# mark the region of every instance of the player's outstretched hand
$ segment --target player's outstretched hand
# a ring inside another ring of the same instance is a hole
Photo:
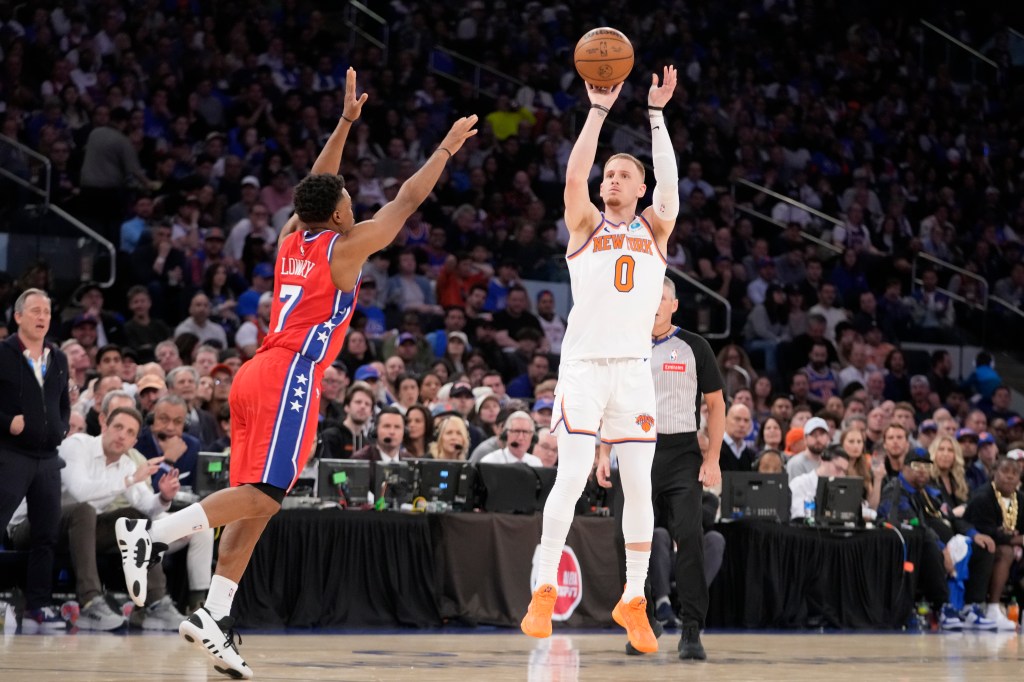
[[[663,77],[659,86],[659,79],[657,74],[652,74],[652,84],[649,91],[648,100],[649,106],[664,107],[670,101],[676,85],[677,75],[675,66],[664,66]]]
[[[356,98],[356,72],[353,67],[349,67],[346,74],[345,92],[343,110],[343,116],[350,121],[358,119],[361,114],[361,109],[368,97],[367,92]]]
[[[598,485],[604,488],[610,488],[614,485],[611,480],[610,451],[610,446],[602,443],[599,448],[596,460],[595,473],[595,477]]]
[[[610,109],[614,104],[621,90],[621,83],[610,88],[595,86],[586,82],[587,92],[591,103]]]
[[[471,116],[460,118],[454,124],[439,146],[442,147],[452,155],[457,153],[467,139],[475,135],[478,131],[472,127],[477,123],[478,118],[475,114]]]

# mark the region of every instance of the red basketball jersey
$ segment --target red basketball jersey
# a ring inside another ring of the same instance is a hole
[[[332,231],[311,232],[298,230],[285,239],[280,248],[276,265],[274,295],[269,332],[260,348],[259,353],[271,348],[284,348],[324,366],[334,361],[340,350],[351,319],[360,280],[351,292],[341,292],[333,283],[330,266],[331,255],[341,235]]]

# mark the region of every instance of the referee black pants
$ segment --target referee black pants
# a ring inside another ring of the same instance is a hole
[[[696,624],[703,630],[709,601],[707,582],[704,571],[702,511],[703,486],[698,479],[703,460],[695,432],[678,434],[659,434],[652,469],[652,493],[656,524],[668,529],[677,546],[675,566],[676,590],[683,624]],[[620,580],[625,584],[625,545],[621,523],[623,504],[622,487],[615,470],[613,478],[615,492],[613,510],[616,520],[616,547],[619,554]],[[647,593],[649,615],[653,613],[653,606],[648,580]]]

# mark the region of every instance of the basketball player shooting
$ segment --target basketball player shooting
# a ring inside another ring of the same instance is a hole
[[[216,569],[205,606],[190,616],[178,629],[183,638],[214,658],[216,671],[240,680],[254,675],[236,649],[230,613],[235,592],[261,534],[301,472],[313,448],[324,369],[339,353],[355,305],[363,264],[370,255],[388,246],[434,186],[447,162],[475,132],[476,116],[459,119],[424,165],[404,183],[395,199],[378,210],[372,219],[354,225],[352,201],[338,172],[345,140],[368,95],[356,96],[356,72],[348,69],[342,117],[314,165],[311,174],[297,185],[294,195],[295,214],[282,231],[279,241],[270,332],[254,358],[242,366],[235,378],[230,395],[232,446],[229,487],[155,523],[121,519],[115,527],[127,583],[133,601],[141,608],[146,600],[146,572],[174,540],[208,528],[224,526]]]
[[[620,85],[607,89],[587,85],[591,110],[569,157],[564,195],[566,223],[570,232],[567,259],[574,302],[563,343],[552,423],[558,440],[559,463],[556,481],[545,506],[537,570],[537,586],[521,628],[530,637],[547,637],[552,633],[551,618],[557,595],[557,568],[575,509],[594,462],[594,437],[600,427],[601,441],[616,444],[625,503],[622,523],[626,550],[626,587],[612,614],[639,652],[657,652],[657,641],[647,620],[644,590],[654,525],[650,478],[656,438],[655,422],[656,400],[649,360],[651,353],[650,332],[658,306],[666,265],[663,255],[678,212],[678,171],[662,112],[676,86],[676,69],[665,66],[661,83],[654,73],[648,97],[655,185],[652,205],[637,215],[637,201],[646,194],[644,165],[629,154],[613,154],[605,164],[600,189],[604,212],[590,201],[587,180],[595,159],[600,130],[619,93]]]

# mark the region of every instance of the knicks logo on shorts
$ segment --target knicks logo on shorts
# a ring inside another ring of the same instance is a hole
[[[654,426],[655,420],[650,414],[641,414],[636,417],[635,422],[645,433],[649,433]]]

